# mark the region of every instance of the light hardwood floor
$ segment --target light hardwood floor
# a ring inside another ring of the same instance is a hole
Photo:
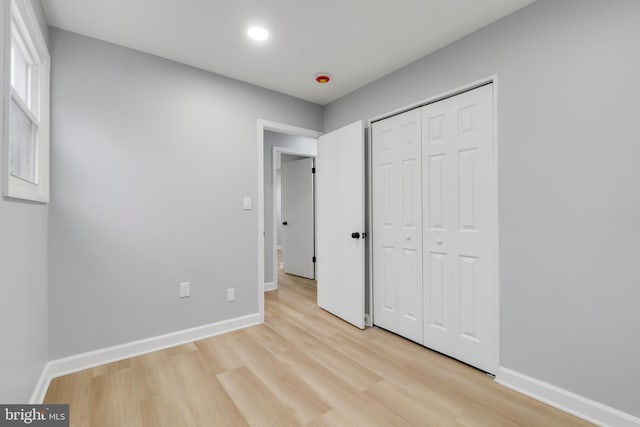
[[[279,279],[280,290],[266,294],[266,323],[261,325],[72,374],[52,380],[45,403],[70,403],[71,426],[240,426],[244,425],[285,426],[305,425],[322,426],[585,426],[590,424],[498,385],[483,373],[376,327],[361,331],[322,310],[315,304],[315,281],[280,274]]]

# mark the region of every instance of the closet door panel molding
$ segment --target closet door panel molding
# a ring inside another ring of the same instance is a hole
[[[372,186],[376,189],[373,196],[373,227],[372,240],[374,264],[373,268],[374,282],[374,324],[418,342],[422,342],[422,249],[421,156],[420,113],[416,109],[409,112],[372,124]]]
[[[453,160],[451,154],[451,147],[454,130],[454,123],[450,115],[450,100],[443,100],[421,109],[423,127],[422,131],[423,151],[423,229],[424,277],[423,286],[424,344],[432,349],[448,354],[453,354],[453,300],[452,229],[454,222],[454,202],[451,190],[453,183]]]
[[[454,344],[453,356],[472,365],[489,372],[496,373],[498,363],[497,282],[496,260],[497,234],[497,182],[495,175],[493,121],[493,94],[492,85],[486,85],[452,98],[451,112],[455,131],[452,142],[452,153],[454,161],[453,189],[457,203],[454,214],[455,224],[453,231],[453,252],[456,260],[454,268]]]

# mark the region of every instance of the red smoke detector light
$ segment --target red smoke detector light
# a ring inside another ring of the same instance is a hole
[[[330,82],[331,78],[328,74],[322,73],[318,73],[320,74],[316,74],[315,78],[316,82],[320,84],[325,84]]]

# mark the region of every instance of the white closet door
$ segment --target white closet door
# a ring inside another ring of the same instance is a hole
[[[498,318],[496,257],[497,237],[497,185],[494,156],[492,85],[487,85],[422,108],[423,173],[424,281],[424,344],[486,371],[495,373],[497,369]]]
[[[421,343],[423,338],[422,301],[422,238],[421,199],[421,140],[420,111],[416,109],[372,124],[372,185],[375,190],[373,197],[373,231],[372,236],[373,260],[374,324]]]

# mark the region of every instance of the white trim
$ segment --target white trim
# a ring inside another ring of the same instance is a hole
[[[40,120],[18,93],[12,85],[10,92],[11,92],[11,100],[17,104],[24,114],[28,117],[30,121],[38,127],[40,126]]]
[[[33,392],[29,402],[31,404],[41,404],[44,400],[46,396],[47,391],[52,378],[49,374],[49,366],[50,362],[47,362],[44,366],[42,370]]]
[[[374,122],[382,120],[420,107],[437,102],[474,89],[491,83],[497,83],[497,75],[491,75],[491,76],[460,86],[456,88],[408,105],[374,117],[368,120],[367,125],[368,127]]]
[[[289,147],[281,146],[273,146],[273,154],[279,154],[277,155],[285,154],[289,154],[308,157],[317,157],[317,150],[310,149]],[[275,171],[275,166],[278,166],[274,160],[273,165]]]
[[[496,344],[495,353],[495,368],[499,370],[501,359],[500,349],[501,347],[501,336],[500,297],[501,293],[500,260],[500,202],[500,183],[499,150],[498,105],[499,101],[498,96],[498,75],[494,75],[485,79],[486,83],[491,83],[493,92],[493,118],[494,122],[493,137],[494,161],[494,180],[495,195],[494,205],[495,209],[494,224],[495,235],[494,245],[494,268],[495,290],[495,321],[498,328],[495,339]]]
[[[264,225],[264,131],[268,130],[287,134],[312,138],[317,138],[323,133],[321,132],[307,129],[261,119],[257,119],[257,182],[258,210],[258,286],[257,286],[260,322],[264,322],[264,294],[265,290],[264,273],[265,268],[264,259],[265,232]]]
[[[272,158],[272,237],[272,249],[273,281],[274,289],[267,289],[265,282],[265,291],[278,289],[278,268],[277,249],[279,245],[277,245],[277,229],[278,225],[276,215],[277,210],[276,203],[276,191],[277,169],[277,165],[281,163],[281,154],[291,154],[316,158],[317,154],[317,142],[316,144],[316,149],[292,148],[288,147],[276,146],[273,147]]]
[[[15,8],[11,13],[13,14],[16,9],[19,13],[15,15],[15,16],[19,23],[22,31],[27,31],[30,38],[32,38],[33,47],[41,60],[49,59],[49,54],[44,36],[42,33],[36,14],[30,1],[20,1],[12,0],[12,4]]]
[[[501,366],[495,379],[497,383],[568,413],[600,426],[633,427],[640,426],[640,418],[555,386]]]
[[[299,136],[311,138],[317,138],[323,134],[323,132],[308,129],[285,124],[261,119],[258,119],[258,126],[261,127],[263,132],[266,130],[282,133],[295,136]]]
[[[5,3],[5,8],[2,15],[3,26],[8,26],[0,39],[3,43],[4,55],[2,63],[3,107],[3,122],[2,127],[4,147],[3,152],[3,163],[6,169],[3,173],[3,193],[7,197],[45,203],[49,202],[49,144],[50,116],[49,112],[50,88],[50,73],[51,59],[45,41],[34,10],[30,2],[13,0]],[[38,98],[32,100],[33,105],[31,111],[38,116],[36,154],[36,184],[11,175],[10,171],[9,142],[10,103],[13,98],[11,90],[9,65],[10,61],[9,55],[11,39],[11,28],[13,21],[25,39],[32,54],[37,54],[38,71],[36,77],[38,81]]]
[[[271,281],[273,282],[268,282],[264,283],[264,291],[267,292],[277,290],[277,282],[275,282]]]
[[[252,314],[214,323],[119,345],[51,361],[46,364],[36,386],[31,399],[31,404],[39,404],[43,401],[50,382],[53,378],[129,358],[222,334],[262,323],[261,317],[259,313]]]
[[[371,232],[373,228],[373,190],[372,186],[373,178],[372,168],[373,164],[372,155],[372,129],[370,120],[367,124],[365,145],[367,172],[366,181],[365,185],[368,190],[366,195],[367,201],[366,225],[365,230],[368,236],[365,241],[367,253],[365,256],[368,258],[368,279],[365,283],[365,293],[368,292],[368,314],[365,309],[365,327],[374,327],[374,316],[373,279],[373,257],[372,236]]]

